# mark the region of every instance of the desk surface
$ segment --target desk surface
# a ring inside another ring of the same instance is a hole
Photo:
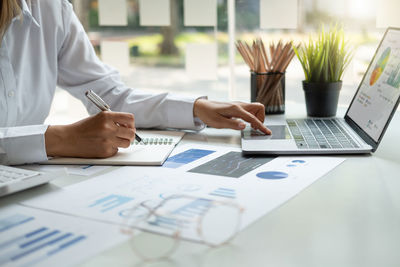
[[[367,266],[400,266],[400,143],[397,139],[400,135],[400,115],[398,111],[377,151],[374,155],[348,156],[345,162],[292,199],[254,223],[240,233],[228,246],[212,249],[202,245],[183,242],[169,260],[150,264],[142,262],[132,251],[128,243],[124,243],[85,262],[83,266],[191,266],[231,266]],[[190,133],[186,135],[182,143],[191,142],[239,146],[240,142],[240,132],[227,130],[206,129],[198,134]],[[1,206],[16,202],[28,196],[41,194],[52,189],[49,185],[22,192],[0,200]],[[54,181],[55,186],[64,186],[91,178],[76,176],[70,176]],[[288,112],[289,116],[293,114],[304,114],[304,106],[294,105]],[[341,109],[339,115],[345,112]]]

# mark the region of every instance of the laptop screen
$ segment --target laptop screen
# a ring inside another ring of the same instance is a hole
[[[352,103],[348,110],[347,115],[365,132],[377,143],[398,101],[400,94],[400,30],[393,29],[389,29],[377,50],[372,62],[369,66],[367,71]]]

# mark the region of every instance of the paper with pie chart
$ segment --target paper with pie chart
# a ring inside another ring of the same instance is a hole
[[[165,167],[123,167],[80,183],[69,186],[24,202],[25,205],[115,224],[122,224],[131,213],[132,208],[142,203],[156,203],[174,195],[189,195],[195,197],[194,202],[176,209],[185,216],[199,216],[204,209],[203,203],[213,200],[238,203],[244,210],[241,228],[244,228],[270,211],[280,206],[344,161],[341,157],[243,157],[239,148],[210,146],[191,144],[186,144],[178,147],[171,156]],[[198,236],[183,231],[182,236],[189,240],[197,240]],[[151,229],[146,230],[163,233],[163,227],[154,229],[154,224]]]

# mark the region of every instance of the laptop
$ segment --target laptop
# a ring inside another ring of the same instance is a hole
[[[376,151],[391,120],[399,104],[400,98],[400,28],[388,28],[385,33],[365,74],[349,106],[344,118],[316,118],[280,119],[271,125],[266,125],[272,130],[272,135],[265,135],[248,127],[242,131],[241,146],[244,154],[273,154],[277,155],[298,154],[357,154],[370,153]]]

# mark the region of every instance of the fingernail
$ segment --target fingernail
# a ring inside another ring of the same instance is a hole
[[[264,127],[263,130],[263,132],[267,134],[271,134],[271,131],[266,127]]]
[[[240,129],[244,129],[246,127],[245,123],[239,123],[239,127]]]

